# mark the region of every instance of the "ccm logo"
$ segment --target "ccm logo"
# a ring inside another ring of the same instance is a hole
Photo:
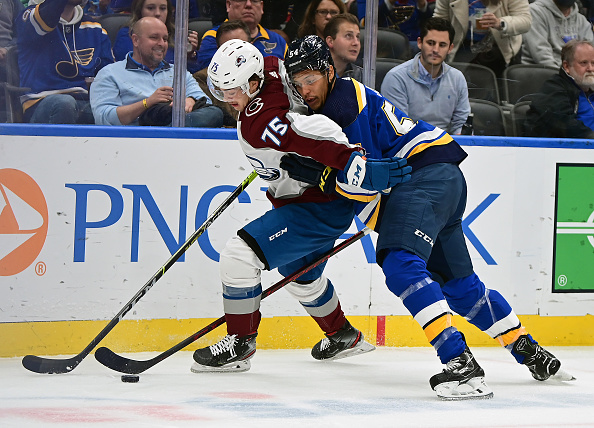
[[[286,232],[288,228],[285,228],[281,230],[269,237],[269,241],[271,241],[279,237]]]
[[[417,229],[414,233],[415,235],[420,237],[431,245],[432,248],[434,244],[434,241],[427,235],[421,231]]]

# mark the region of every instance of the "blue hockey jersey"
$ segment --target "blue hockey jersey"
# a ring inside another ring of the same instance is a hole
[[[21,86],[31,88],[31,92],[21,97],[24,111],[42,98],[54,93],[77,93],[84,97],[87,92],[85,78],[94,76],[104,66],[114,62],[110,41],[105,30],[90,17],[84,16],[81,6],[75,6],[73,19],[66,21],[60,17],[69,0],[46,0],[41,4],[27,8],[17,20],[18,46],[18,57]]]

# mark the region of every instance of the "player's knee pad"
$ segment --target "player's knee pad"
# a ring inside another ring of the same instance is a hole
[[[386,285],[394,294],[400,297],[411,284],[417,283],[431,277],[427,270],[425,261],[416,255],[406,250],[390,250],[386,256],[382,265],[383,272],[386,278]]]
[[[312,281],[294,281],[286,285],[285,287],[290,294],[296,299],[301,302],[311,302],[323,295],[327,288],[328,281],[324,275]]]
[[[220,255],[219,267],[221,280],[225,285],[233,287],[253,287],[260,284],[261,269],[264,269],[264,265],[246,242],[239,237],[235,236],[229,240]]]

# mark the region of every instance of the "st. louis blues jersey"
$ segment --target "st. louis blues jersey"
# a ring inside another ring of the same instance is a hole
[[[246,156],[256,171],[269,185],[267,195],[275,207],[294,202],[321,202],[334,199],[337,197],[325,194],[317,187],[290,178],[287,172],[280,168],[280,160],[286,153],[292,153],[317,160],[319,162],[340,170],[345,168],[352,153],[361,149],[350,143],[338,125],[322,115],[307,116],[307,108],[299,98],[289,89],[283,63],[277,57],[264,57],[265,84],[260,92],[239,115],[237,129],[240,144]]]
[[[336,122],[342,129],[352,144],[361,144],[365,149],[368,157],[377,159],[395,156],[405,158],[414,171],[429,164],[441,162],[460,163],[467,155],[461,147],[443,130],[420,120],[416,122],[410,119],[376,91],[350,78],[336,79],[334,88],[329,94],[321,113]]]
[[[73,17],[68,23],[60,16],[69,0],[45,0],[43,3],[27,8],[16,21],[18,36],[19,65],[21,86],[30,88],[32,92],[21,97],[24,109],[28,108],[38,100],[53,93],[76,92],[86,94],[86,77],[94,77],[103,66],[114,62],[110,41],[106,32],[99,23],[84,15],[81,6],[75,6]]]

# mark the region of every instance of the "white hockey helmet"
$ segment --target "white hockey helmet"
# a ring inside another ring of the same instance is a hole
[[[233,39],[226,42],[218,48],[212,59],[208,68],[208,85],[211,92],[217,99],[224,101],[224,90],[239,88],[251,98],[252,98],[258,93],[262,86],[264,81],[264,75],[263,71],[264,63],[263,57],[260,51],[250,43],[239,39]],[[249,84],[249,80],[255,75],[260,78],[260,83],[258,88],[254,93],[250,93]]]

